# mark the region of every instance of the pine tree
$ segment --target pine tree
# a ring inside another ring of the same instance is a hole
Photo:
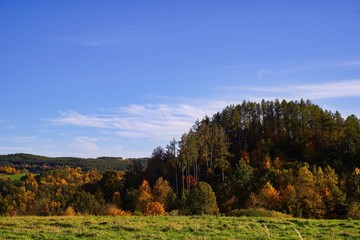
[[[221,170],[222,179],[223,183],[225,179],[225,171],[226,171],[230,168],[230,164],[228,160],[230,154],[228,150],[229,146],[229,142],[226,135],[224,131],[220,126],[216,125],[215,126],[215,147],[214,151],[215,159],[215,167]]]

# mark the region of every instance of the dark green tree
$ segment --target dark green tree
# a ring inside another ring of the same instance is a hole
[[[148,179],[148,180],[150,184],[154,184],[156,180],[157,179],[163,175],[163,164],[166,158],[166,153],[163,147],[159,146],[153,150],[151,158],[148,161],[146,169],[144,174],[146,179]]]
[[[193,187],[190,191],[188,199],[188,207],[191,213],[196,215],[201,214],[217,214],[219,211],[217,204],[215,193],[209,184],[205,182],[198,182],[195,187]]]
[[[94,215],[99,214],[101,210],[101,206],[99,202],[97,200],[95,196],[87,192],[83,191],[78,191],[80,192],[75,193],[73,197],[70,201],[68,205],[74,208],[75,211],[80,214],[87,214]]]
[[[221,172],[222,180],[224,183],[225,177],[225,171],[229,170],[230,169],[230,165],[229,160],[230,154],[228,150],[229,148],[229,142],[227,137],[224,131],[220,126],[216,125],[214,126],[215,130],[215,145],[214,149],[215,163],[215,168],[218,168]]]
[[[98,185],[103,193],[104,193],[104,197],[107,202],[111,201],[115,192],[122,192],[124,188],[125,180],[125,172],[123,171],[108,171],[104,173],[102,177],[98,183]]]
[[[247,199],[249,195],[252,190],[252,187],[254,179],[254,174],[253,169],[250,165],[246,164],[244,160],[242,158],[237,165],[231,178],[231,185],[232,193],[235,198],[235,205],[238,207],[244,207]]]
[[[144,179],[144,168],[140,161],[134,161],[132,165],[130,166],[126,172],[125,177],[124,191],[126,191],[128,189],[133,188],[137,189],[140,185],[141,184],[143,179]]]
[[[177,154],[177,142],[173,137],[173,140],[167,145],[166,150],[166,160],[169,162],[173,172],[174,172],[174,177],[176,193],[179,197],[179,181],[178,177],[179,165],[179,160]]]

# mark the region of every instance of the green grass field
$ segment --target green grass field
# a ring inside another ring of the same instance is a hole
[[[4,174],[0,174],[0,178],[8,178],[14,180],[21,180],[19,179],[27,174],[20,174],[10,175]]]
[[[4,217],[0,218],[0,239],[360,239],[360,220],[313,220],[236,217],[194,216],[138,217],[82,216],[70,217],[34,217]]]

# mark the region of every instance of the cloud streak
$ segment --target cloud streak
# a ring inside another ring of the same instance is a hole
[[[203,109],[186,104],[173,105],[159,104],[147,104],[143,105],[132,105],[113,110],[108,110],[109,114],[105,115],[96,114],[92,115],[87,115],[72,111],[66,111],[60,112],[60,117],[59,117],[50,121],[55,125],[68,125],[82,127],[90,127],[105,130],[104,133],[131,138],[145,138],[157,140],[165,140],[180,136],[183,132],[188,130],[193,124],[196,119],[204,117],[207,113]]]
[[[329,98],[340,97],[349,97],[360,96],[360,79],[356,80],[346,81],[335,82],[320,84],[315,84],[299,86],[295,86],[295,90],[299,90],[299,92],[302,92],[305,96],[306,92],[313,99]]]
[[[76,145],[76,148],[80,149],[84,151],[88,151],[97,152],[101,149],[100,148],[97,143],[98,141],[98,139],[97,138],[82,136],[80,136],[73,139],[73,141]]]
[[[102,30],[80,34],[72,35],[57,36],[50,39],[61,42],[70,43],[82,46],[89,47],[93,47],[116,46],[122,46],[130,42],[132,38],[127,32],[120,33],[109,30]]]
[[[280,96],[284,98],[292,98],[299,99],[297,98],[320,99],[330,98],[345,97],[355,97],[360,96],[360,79],[356,79],[354,80],[350,80],[331,82],[320,83],[314,84],[292,85],[279,86],[269,87],[244,87],[243,90],[250,91],[253,95],[257,94],[258,95],[265,94],[276,95]],[[237,91],[240,89],[237,87],[232,90]],[[231,88],[228,88],[228,91],[231,91]]]
[[[114,37],[98,37],[86,36],[82,37],[70,36],[64,37],[66,36],[62,37],[57,37],[53,38],[54,40],[71,43],[76,44],[87,47],[92,47],[113,46],[122,46],[127,43],[130,40],[126,38]]]
[[[258,80],[262,80],[271,78],[275,78],[283,76],[292,77],[290,78],[296,77],[300,74],[315,73],[327,72],[331,71],[340,72],[345,70],[354,69],[358,69],[360,66],[360,60],[353,59],[355,60],[342,61],[340,62],[328,61],[317,63],[319,62],[295,63],[287,63],[289,64],[281,63],[274,63],[267,66],[257,66],[256,76]]]

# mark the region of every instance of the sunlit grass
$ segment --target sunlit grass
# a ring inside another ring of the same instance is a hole
[[[94,216],[58,217],[53,216],[51,217],[6,217],[0,218],[0,239],[270,239],[360,239],[360,221],[352,220],[319,220],[285,219],[245,217],[192,216],[138,217],[140,216],[126,217]]]
[[[12,175],[4,174],[0,174],[0,178],[8,178],[12,180],[21,180],[19,179],[27,174],[16,174]]]

